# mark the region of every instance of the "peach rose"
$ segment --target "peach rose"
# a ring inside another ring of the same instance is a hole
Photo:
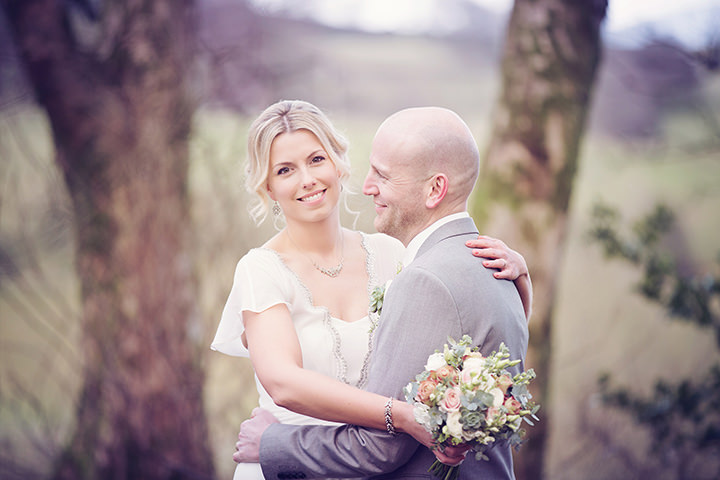
[[[499,408],[494,406],[489,408],[488,407],[486,414],[486,420],[488,424],[491,424],[495,418],[499,416],[501,413]]]
[[[505,401],[504,405],[507,410],[509,414],[517,414],[522,408],[522,404],[514,398],[510,397]]]
[[[418,388],[417,399],[422,403],[429,404],[430,395],[435,392],[437,384],[434,380],[425,380],[420,383]]]
[[[455,368],[449,365],[445,365],[436,370],[437,378],[441,381],[445,380],[449,381],[453,384],[457,383],[457,376],[458,378],[457,372]]]
[[[446,391],[440,403],[440,409],[448,412],[452,412],[459,411],[461,404],[461,393],[459,388],[455,387],[447,390]]]
[[[502,375],[497,379],[496,386],[502,390],[503,394],[507,394],[507,391],[509,387],[513,385],[512,379],[507,375]]]

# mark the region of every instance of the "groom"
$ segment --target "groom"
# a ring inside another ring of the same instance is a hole
[[[527,322],[519,295],[512,282],[495,280],[489,270],[477,267],[475,259],[467,253],[465,241],[477,237],[477,230],[467,211],[467,201],[478,175],[479,155],[476,144],[466,124],[453,111],[432,107],[403,110],[391,116],[380,126],[373,142],[368,174],[362,192],[374,198],[377,230],[399,239],[407,247],[403,270],[387,290],[366,390],[402,399],[402,388],[422,371],[428,356],[447,342],[448,336],[457,339],[469,334],[485,355],[497,350],[503,341],[510,349],[510,358],[524,360],[528,342]],[[293,426],[274,423],[263,432],[260,443],[260,462],[266,479],[348,477],[399,478],[433,478],[427,471],[435,459],[432,452],[407,435],[394,436],[387,432],[354,426]],[[514,479],[510,446],[499,445],[488,451],[489,461],[476,461],[472,452],[460,467],[460,479]],[[521,362],[512,373],[517,373],[524,368]]]

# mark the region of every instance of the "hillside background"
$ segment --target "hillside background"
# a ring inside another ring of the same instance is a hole
[[[703,371],[718,360],[714,339],[705,332],[674,322],[632,292],[640,273],[625,265],[604,260],[598,247],[588,244],[589,214],[595,201],[617,206],[630,223],[662,201],[678,213],[678,224],[667,245],[690,272],[711,272],[720,246],[720,81],[717,67],[674,39],[655,31],[638,45],[607,44],[596,88],[571,208],[571,233],[563,264],[555,327],[552,391],[552,415],[549,479],[633,478],[635,464],[644,458],[648,438],[625,418],[602,409],[597,398],[597,375],[610,371],[618,382],[648,391],[657,377],[672,379]],[[195,75],[203,108],[197,113],[192,145],[192,189],[205,330],[197,333],[208,346],[231,284],[235,262],[250,248],[264,242],[273,232],[272,225],[254,226],[248,218],[241,169],[247,125],[265,106],[281,98],[302,98],[322,107],[349,138],[357,191],[366,172],[370,141],[379,123],[390,113],[410,105],[443,105],[456,111],[470,124],[481,150],[488,142],[490,118],[499,85],[499,57],[505,18],[460,1],[468,27],[440,34],[400,35],[331,28],[284,10],[271,14],[233,2],[214,0],[202,3],[200,58]],[[53,159],[51,133],[42,112],[35,107],[0,17],[0,444],[10,457],[41,478],[68,431],[80,377],[77,351],[79,294],[75,273],[69,201]],[[219,478],[229,478],[234,465],[230,460],[238,427],[257,401],[249,362],[208,351],[205,395]],[[373,232],[371,203],[358,194],[351,205],[360,212],[356,228]],[[19,478],[8,466],[0,468],[0,478]]]

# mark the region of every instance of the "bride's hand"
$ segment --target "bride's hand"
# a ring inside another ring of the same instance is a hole
[[[397,401],[393,405],[393,412],[394,423],[399,431],[409,434],[418,442],[432,450],[438,460],[445,464],[452,466],[459,465],[464,459],[470,447],[468,446],[461,446],[444,448],[439,446],[434,442],[430,433],[426,431],[424,427],[415,421],[413,411],[413,406],[405,402]]]
[[[445,447],[437,446],[432,450],[438,460],[443,463],[450,466],[456,466],[462,463],[471,448],[469,444],[461,444],[463,445]]]
[[[521,276],[528,274],[528,268],[524,257],[519,253],[511,249],[501,240],[482,235],[480,235],[475,239],[466,242],[466,246],[473,249],[472,254],[478,257],[484,258],[483,265],[488,268],[498,269],[499,271],[493,274],[495,278],[502,279],[515,280]]]
[[[435,444],[429,432],[427,432],[423,426],[415,421],[412,404],[396,400],[393,405],[392,411],[393,421],[396,428],[401,432],[409,434],[418,442],[429,448],[433,448]]]

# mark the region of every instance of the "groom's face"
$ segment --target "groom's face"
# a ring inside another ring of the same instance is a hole
[[[370,157],[370,169],[363,185],[363,194],[373,197],[377,215],[374,222],[376,230],[394,237],[407,245],[424,226],[428,212],[424,205],[423,196],[424,184],[412,161],[408,161],[407,148],[391,136],[378,134],[374,140]]]

